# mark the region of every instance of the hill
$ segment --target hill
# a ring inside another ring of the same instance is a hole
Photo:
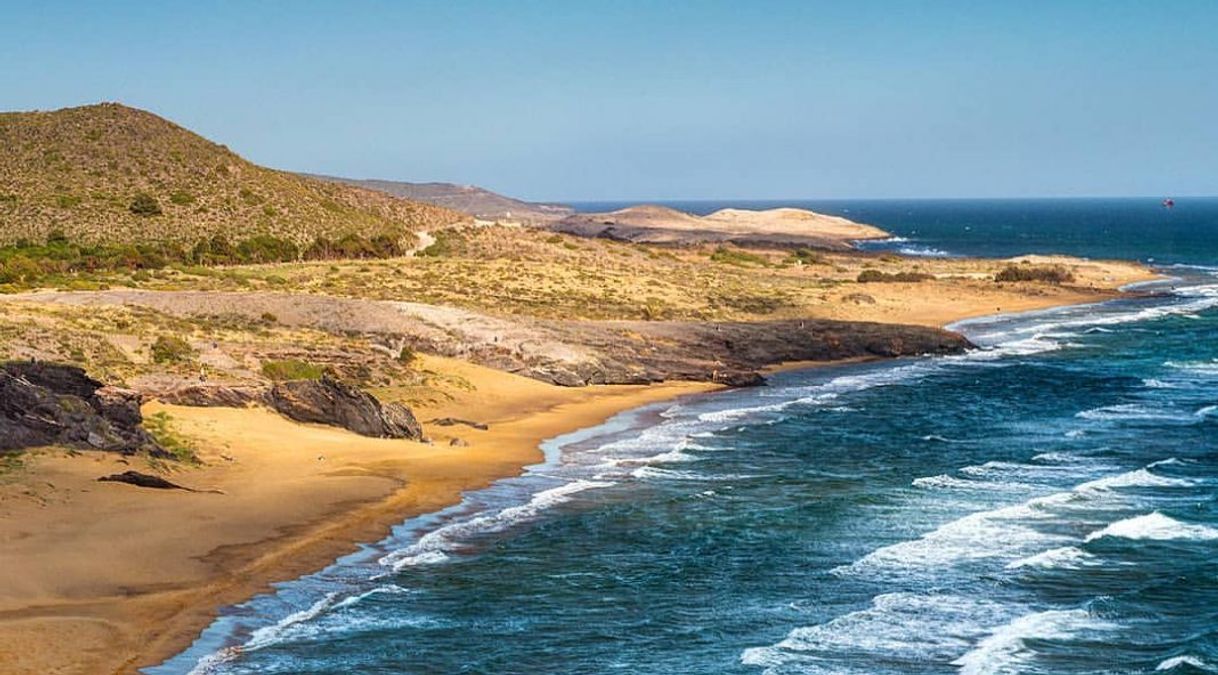
[[[524,201],[489,191],[481,187],[438,182],[421,183],[381,180],[367,180],[315,175],[310,177],[384,192],[394,196],[428,203],[451,209],[483,219],[536,224],[548,222],[567,217],[574,213],[574,209],[564,205]]]
[[[316,180],[252,164],[226,148],[153,114],[112,102],[47,112],[0,113],[0,239],[2,245],[25,238],[38,243],[59,230],[72,240],[95,244],[126,244],[151,241],[190,243],[219,234],[234,240],[262,234],[306,244],[320,236],[336,238],[351,234],[370,237],[382,234],[401,236],[407,232],[465,220],[465,215],[441,207],[400,199],[375,191]]]
[[[767,210],[724,209],[705,216],[699,216],[658,205],[639,205],[604,213],[579,213],[549,224],[548,228],[561,232],[583,236],[604,237],[641,243],[678,244],[722,242],[788,246],[811,246],[836,250],[851,248],[851,241],[884,238],[891,236],[881,229],[842,218],[794,208],[779,208]]]

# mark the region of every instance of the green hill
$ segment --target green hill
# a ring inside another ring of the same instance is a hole
[[[234,241],[264,234],[306,246],[320,237],[339,239],[346,235],[410,237],[405,233],[465,220],[469,217],[445,208],[399,198],[376,191],[321,181],[252,164],[224,147],[150,113],[112,102],[48,112],[0,113],[0,245],[24,240],[40,243],[59,231],[69,240],[89,244],[130,244],[153,241],[189,244],[219,235]]]

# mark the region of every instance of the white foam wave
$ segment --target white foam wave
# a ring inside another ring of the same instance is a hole
[[[1142,380],[1143,387],[1144,386],[1151,389],[1175,389],[1180,388],[1180,385],[1160,379],[1154,378],[1146,378]]]
[[[877,549],[851,564],[833,569],[832,573],[841,576],[855,575],[870,576],[917,570],[941,573],[943,567],[963,561],[973,561],[1003,557],[1063,540],[1061,536],[1043,533],[1028,526],[1030,521],[1048,516],[1037,500],[993,510],[974,513],[943,525],[919,538],[902,542]]]
[[[1047,550],[1037,554],[1008,563],[1005,568],[1009,570],[1014,570],[1026,568],[1053,569],[1079,569],[1087,562],[1093,559],[1093,556],[1074,546],[1064,546]]]
[[[1106,537],[1140,540],[1218,540],[1218,529],[1200,525],[1184,523],[1156,511],[1149,514],[1126,519],[1115,522],[1086,536],[1085,541],[1090,542]]]
[[[952,254],[944,250],[928,246],[905,246],[897,248],[897,252],[905,255],[919,257],[951,257]]]
[[[1159,476],[1149,469],[1162,463],[1157,462],[1147,467],[1082,483],[1067,491],[1037,497],[1018,504],[970,514],[945,524],[918,538],[901,542],[877,549],[850,564],[833,569],[831,573],[841,576],[879,576],[916,571],[940,574],[945,566],[962,562],[1026,556],[1049,545],[1066,543],[1069,537],[1042,532],[1035,528],[1037,524],[1058,517],[1061,509],[1075,502],[1099,499],[1110,499],[1122,489],[1141,487],[1184,487],[1194,485],[1193,481]],[[969,481],[953,482],[957,480],[945,475],[928,477],[914,482],[919,487],[950,487],[971,486]],[[1021,469],[1037,469],[1033,466],[995,462],[967,468],[980,475],[996,467],[1017,467]]]
[[[1191,415],[1185,415],[1178,412],[1131,403],[1106,406],[1079,412],[1075,416],[1082,419],[1097,421],[1191,421]]]
[[[462,542],[472,536],[502,531],[520,523],[533,519],[545,510],[570,501],[573,495],[586,490],[611,486],[613,482],[579,479],[535,494],[527,503],[449,523],[424,535],[411,545],[382,557],[379,562],[397,571],[409,566],[442,563],[451,559],[450,553],[461,550]]]
[[[1087,482],[1076,487],[1075,491],[1081,492],[1102,491],[1131,487],[1187,487],[1195,484],[1190,480],[1167,477],[1152,473],[1149,468],[1160,465],[1159,461],[1145,468],[1112,476],[1102,478]]]
[[[925,489],[962,489],[967,490],[992,489],[997,486],[992,483],[957,478],[946,474],[942,474],[934,476],[922,477],[912,480],[912,486]]]
[[[1204,361],[1188,361],[1182,362],[1169,360],[1162,364],[1166,367],[1178,370],[1187,371],[1208,375],[1218,375],[1218,360]]]
[[[650,479],[659,480],[704,481],[724,481],[748,478],[748,476],[732,474],[706,474],[689,471],[679,471],[648,466],[643,466],[631,472],[631,476],[637,479],[644,480]]]
[[[976,647],[953,661],[953,665],[959,666],[961,675],[1022,672],[1023,666],[1036,654],[1027,644],[1033,640],[1058,639],[1071,636],[1083,631],[1112,630],[1116,625],[1092,617],[1085,609],[1044,611],[1022,616],[996,630],[978,643]]]
[[[868,608],[846,614],[819,625],[796,628],[783,640],[771,646],[748,648],[741,653],[741,662],[746,665],[779,668],[788,663],[798,663],[802,672],[807,665],[816,672],[843,672],[842,667],[864,661],[870,655],[888,660],[894,658],[912,661],[945,660],[960,653],[985,634],[985,626],[1006,620],[1012,609],[997,603],[955,595],[925,595],[900,592],[876,596]],[[817,667],[817,661],[825,662],[823,667]]]
[[[1198,657],[1190,655],[1183,655],[1165,659],[1156,666],[1155,671],[1168,671],[1173,670],[1182,666],[1188,666],[1195,669],[1207,672],[1218,672],[1218,668],[1212,666]]]
[[[652,456],[644,457],[627,457],[613,458],[606,461],[604,465],[613,466],[632,466],[667,463],[676,463],[697,461],[702,458],[688,454],[679,449],[675,449]]]

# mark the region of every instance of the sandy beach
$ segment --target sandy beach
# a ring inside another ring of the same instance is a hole
[[[124,673],[157,662],[185,647],[214,616],[216,609],[266,589],[268,584],[313,570],[354,549],[356,542],[379,539],[400,520],[458,502],[463,491],[477,489],[541,459],[539,444],[547,438],[598,423],[620,411],[683,394],[706,391],[711,385],[690,383],[637,386],[562,388],[458,362],[439,364],[462,373],[478,388],[441,405],[418,410],[422,417],[457,415],[490,425],[486,432],[465,426],[434,427],[435,444],[365,438],[333,428],[296,424],[263,409],[189,408],[147,404],[145,413],[168,412],[184,435],[197,440],[206,466],[174,472],[171,479],[185,486],[224,493],[145,490],[126,485],[94,482],[97,477],[131,468],[137,462],[106,454],[47,451],[29,457],[27,471],[37,474],[40,483],[0,485],[0,564],[7,576],[0,599],[0,660],[6,673]],[[453,437],[465,439],[469,447],[450,446]]]
[[[297,424],[261,408],[189,408],[147,403],[144,414],[168,413],[178,431],[197,445],[203,465],[176,469],[168,477],[199,492],[149,490],[96,481],[97,477],[140,466],[144,461],[107,454],[49,450],[27,454],[23,467],[0,486],[0,565],[7,573],[0,595],[0,662],[12,673],[123,673],[157,663],[186,647],[223,606],[248,598],[275,582],[315,570],[355,548],[357,542],[377,540],[401,520],[458,502],[463,491],[480,488],[541,459],[539,443],[556,435],[597,424],[615,413],[657,401],[716,388],[713,384],[680,382],[651,385],[561,387],[452,359],[423,356],[421,366],[461,382],[440,399],[411,404],[435,443],[372,439],[328,427]],[[1149,278],[1145,268],[1103,266],[1087,279],[1095,291],[1054,289],[1039,296],[1000,289],[970,298],[967,288],[938,299],[898,283],[875,286],[876,303],[860,306],[851,316],[868,320],[936,325],[998,311],[1019,311],[1110,299],[1116,286]],[[490,430],[426,424],[431,419],[451,416],[488,424]],[[384,398],[400,398],[404,393],[389,387],[374,392]],[[783,368],[817,366],[803,361]]]

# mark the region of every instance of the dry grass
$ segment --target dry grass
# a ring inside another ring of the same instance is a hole
[[[995,308],[1011,303],[1005,299],[1077,291],[1076,287],[1053,288],[1043,284],[999,287],[992,278],[1006,263],[997,260],[923,259],[888,256],[824,253],[797,255],[788,250],[743,250],[717,246],[669,248],[581,238],[519,228],[489,227],[457,229],[443,238],[443,255],[371,261],[327,262],[161,271],[141,281],[114,274],[91,282],[168,290],[273,290],[448,305],[502,315],[562,319],[637,319],[744,320],[816,317],[884,320],[881,311],[917,298],[994,296]],[[1078,268],[1078,287],[1106,285],[1097,268]],[[856,282],[862,272],[885,275],[898,283],[862,284]],[[849,298],[862,290],[880,301],[873,307],[860,307]]]

